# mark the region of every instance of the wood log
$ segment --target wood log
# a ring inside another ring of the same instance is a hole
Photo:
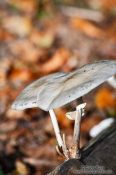
[[[80,160],[75,159],[71,159],[67,161],[66,161],[57,167],[50,173],[47,175],[76,175],[81,174],[81,175],[85,174],[88,175],[92,174],[105,175],[109,174],[112,175],[116,175],[116,120],[110,127],[103,131],[100,135],[95,138],[91,140],[89,144],[81,150],[81,153],[82,155]]]

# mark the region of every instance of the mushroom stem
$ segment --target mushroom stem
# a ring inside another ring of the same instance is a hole
[[[60,147],[63,147],[63,141],[61,136],[60,131],[57,120],[56,116],[53,109],[49,110],[50,115],[53,126],[55,133],[58,144]]]
[[[74,158],[78,158],[79,160],[80,156],[80,126],[81,122],[82,110],[81,109],[77,109],[77,106],[76,109],[76,113],[74,127],[73,140],[73,144]]]
[[[72,149],[71,153],[72,151],[71,155],[72,154],[71,156],[74,158],[80,159],[80,155],[81,157],[80,152],[80,132],[81,118],[84,114],[84,108],[86,105],[86,103],[83,103],[79,105],[76,107],[76,113],[74,126],[73,141],[73,145],[71,151]]]

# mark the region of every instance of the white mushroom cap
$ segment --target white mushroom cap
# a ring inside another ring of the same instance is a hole
[[[38,107],[46,111],[56,108],[60,107],[80,97],[86,94],[101,84],[116,73],[116,61],[111,61],[105,60],[107,61],[99,61],[92,64],[88,64],[70,73],[57,73],[46,76],[36,81],[23,90],[21,94],[17,97],[16,101],[13,103],[12,108],[16,109],[17,110],[22,110],[27,108]]]
[[[76,107],[76,111],[68,112],[66,113],[66,117],[71,120],[75,120],[75,118],[78,108],[80,110],[81,109],[82,110],[82,114],[80,115],[84,116],[85,112],[84,109],[86,105],[86,103],[83,103],[81,104]]]
[[[66,75],[66,73],[65,73],[57,72],[59,73],[54,73],[43,77],[35,81],[26,87],[16,99],[12,105],[12,108],[18,110],[23,110],[27,108],[29,108],[38,107],[37,100],[37,94],[41,93],[44,88],[46,87],[48,82],[52,80],[53,81],[57,80],[58,78]]]
[[[113,77],[111,77],[106,81],[114,88],[116,88],[116,77],[115,76],[111,76]]]

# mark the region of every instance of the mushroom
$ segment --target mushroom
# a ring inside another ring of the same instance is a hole
[[[12,108],[18,110],[22,110],[27,108],[38,107],[46,111],[49,111],[54,129],[56,135],[57,143],[58,141],[58,146],[62,148],[63,153],[67,159],[71,157],[75,157],[80,158],[74,152],[74,156],[70,156],[70,152],[71,152],[66,146],[65,139],[65,135],[61,136],[56,116],[53,109],[60,107],[66,104],[71,102],[76,99],[81,97],[89,92],[101,84],[105,81],[106,81],[116,73],[116,61],[110,61],[106,60],[104,61],[100,61],[90,64],[85,65],[78,69],[70,73],[54,73],[41,78],[25,88],[22,92],[16,99],[12,106]],[[81,105],[76,107],[76,112],[74,112],[67,114],[69,116],[75,120],[74,135],[74,141],[80,142],[79,141],[79,136],[81,116],[83,115],[83,111],[85,106],[85,104]],[[77,144],[77,146],[76,151],[80,150],[79,149]],[[74,145],[76,144],[75,142]]]
[[[70,119],[75,121],[74,126],[73,140],[72,144],[73,143],[69,151],[70,157],[80,159],[81,156],[80,151],[80,129],[81,117],[84,116],[85,112],[84,111],[86,104],[86,103],[82,103],[83,102],[81,97],[79,100],[81,102],[81,104],[76,107],[76,111],[66,113],[66,116]]]
[[[115,76],[111,76],[113,77],[111,77],[106,81],[114,88],[116,88],[116,77]]]

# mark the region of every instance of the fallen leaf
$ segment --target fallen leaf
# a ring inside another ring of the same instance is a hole
[[[26,82],[26,81],[31,79],[32,75],[30,71],[27,69],[16,69],[12,70],[12,71],[9,76],[11,82],[13,82],[16,86],[22,84],[22,82]]]
[[[109,13],[110,12],[116,11],[115,10],[116,4],[116,0],[109,0],[111,1],[107,0],[96,0],[92,1],[94,0],[89,0],[89,4],[90,4],[92,8],[101,10]]]
[[[29,175],[29,171],[27,167],[24,163],[20,161],[16,161],[16,170],[19,174],[20,175]]]
[[[12,34],[8,32],[9,31],[2,29],[4,28],[0,28],[0,41],[9,41],[13,39],[13,38]]]
[[[63,48],[59,48],[61,49],[58,49],[55,53],[49,60],[50,61],[48,61],[42,66],[41,67],[42,72],[49,73],[57,70],[61,68],[67,61],[70,57],[70,52],[67,50]]]
[[[73,27],[81,32],[82,32],[88,36],[91,37],[99,38],[103,38],[104,34],[104,32],[98,27],[92,23],[86,20],[77,18],[73,18],[72,20],[71,18],[71,23],[72,27]]]
[[[29,13],[35,13],[37,6],[37,1],[35,0],[11,0],[7,2],[13,7],[18,9],[19,10]]]
[[[33,45],[33,42],[32,44],[29,40],[25,39],[22,39],[24,40],[17,40],[16,42],[12,42],[9,46],[10,49],[13,55],[19,58],[20,58],[25,61],[31,63],[37,62],[39,58],[41,55],[41,50],[40,50]]]
[[[114,96],[112,91],[111,91],[107,88],[103,88],[101,89],[97,92],[97,93],[95,97],[95,102],[98,108],[100,109],[115,108],[116,108],[116,101],[115,96]]]
[[[9,121],[8,124],[6,122],[2,122],[0,125],[0,133],[3,132],[4,133],[5,132],[9,132],[15,129],[16,129],[17,125],[15,121]]]
[[[26,17],[23,16],[23,17],[16,15],[18,16],[10,16],[3,19],[2,24],[4,28],[8,30],[8,31],[12,33],[21,36],[19,37],[23,37],[27,35],[31,32],[32,25],[30,19]]]
[[[52,45],[54,41],[54,35],[53,31],[41,32],[40,32],[36,30],[34,30],[31,34],[30,38],[33,43],[42,48],[50,48]]]

